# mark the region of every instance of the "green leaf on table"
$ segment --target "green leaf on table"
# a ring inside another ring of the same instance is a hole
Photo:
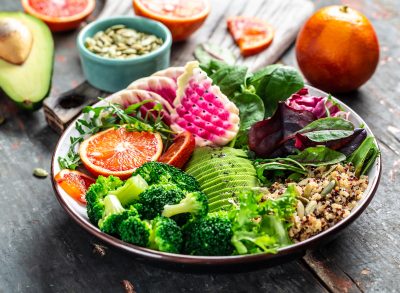
[[[348,162],[351,162],[355,168],[355,172],[356,176],[364,175],[367,173],[374,163],[376,158],[379,156],[379,150],[375,143],[373,136],[368,136],[362,143],[351,155],[348,159]]]
[[[225,48],[226,47],[221,47],[217,45],[209,43],[204,43],[206,44],[199,44],[196,48],[194,53],[195,57],[200,63],[204,64],[208,64],[212,60],[216,60],[223,61],[228,64],[234,64],[236,60],[235,56],[230,50]]]
[[[295,155],[287,156],[290,158],[305,166],[318,166],[336,164],[346,160],[346,156],[341,153],[324,146],[319,146],[315,147],[310,147]]]
[[[348,137],[352,135],[354,131],[354,125],[349,121],[342,118],[336,117],[329,117],[323,118],[313,121],[302,129],[296,132],[306,137],[315,142],[325,142],[344,138]]]
[[[253,74],[253,76],[249,78],[248,85],[254,86],[257,94],[261,97],[264,102],[265,108],[265,117],[269,117],[272,116],[276,109],[279,101],[283,101],[290,97],[294,93],[304,87],[304,82],[302,77],[298,71],[292,67],[277,64],[270,65]]]

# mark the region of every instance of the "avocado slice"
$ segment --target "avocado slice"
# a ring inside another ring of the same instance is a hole
[[[32,34],[33,38],[32,46],[28,56],[24,62],[20,65],[13,64],[0,58],[0,88],[14,101],[21,107],[28,110],[35,110],[41,106],[41,101],[46,97],[49,92],[51,81],[53,64],[54,44],[51,32],[45,23],[34,17],[21,12],[0,12],[0,20],[9,19],[11,18],[25,24]]]

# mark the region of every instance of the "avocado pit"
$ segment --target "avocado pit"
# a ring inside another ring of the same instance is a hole
[[[32,47],[33,39],[32,33],[24,23],[18,20],[11,18],[0,19],[0,58],[1,58],[8,62],[19,65],[25,62],[29,55]]]

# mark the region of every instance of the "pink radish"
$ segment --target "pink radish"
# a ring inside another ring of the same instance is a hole
[[[177,132],[186,130],[192,133],[195,137],[197,146],[202,146],[211,145],[220,146],[225,145],[229,142],[237,135],[239,128],[239,111],[235,104],[228,99],[220,90],[218,86],[212,85],[212,81],[205,72],[200,69],[197,61],[187,62],[185,67],[185,71],[177,80],[178,85],[177,96],[173,103],[174,109],[171,116],[172,122],[171,129]]]

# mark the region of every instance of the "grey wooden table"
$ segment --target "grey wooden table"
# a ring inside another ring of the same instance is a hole
[[[4,95],[0,96],[0,115],[5,117],[6,121],[0,128],[0,292],[123,292],[121,280],[129,280],[138,292],[362,292],[400,292],[400,182],[399,178],[400,156],[400,29],[400,4],[398,0],[348,0],[343,2],[365,13],[373,23],[379,36],[381,47],[381,59],[378,70],[370,81],[357,92],[340,97],[365,119],[376,135],[382,149],[383,171],[381,183],[375,198],[362,216],[334,241],[315,251],[311,251],[302,259],[270,268],[246,273],[224,274],[196,274],[188,272],[176,272],[137,261],[129,255],[109,246],[104,257],[93,252],[93,245],[99,242],[70,219],[55,199],[49,178],[43,180],[32,177],[32,170],[36,167],[50,168],[50,159],[58,137],[45,123],[43,112],[28,113],[19,111]],[[83,79],[73,41],[75,36],[73,32],[55,35],[57,53],[53,79],[52,94],[57,94],[79,84]],[[182,65],[190,56],[180,52],[190,52],[198,42],[207,40],[213,32],[208,30],[207,25],[187,42],[174,46],[173,63]],[[19,1],[1,0],[0,10],[20,10]],[[296,66],[294,52],[293,47],[283,55],[282,62]],[[218,21],[231,6],[216,9],[219,13],[213,12],[207,21]],[[341,1],[314,1],[318,7]],[[243,5],[252,1],[236,1],[231,5]]]

